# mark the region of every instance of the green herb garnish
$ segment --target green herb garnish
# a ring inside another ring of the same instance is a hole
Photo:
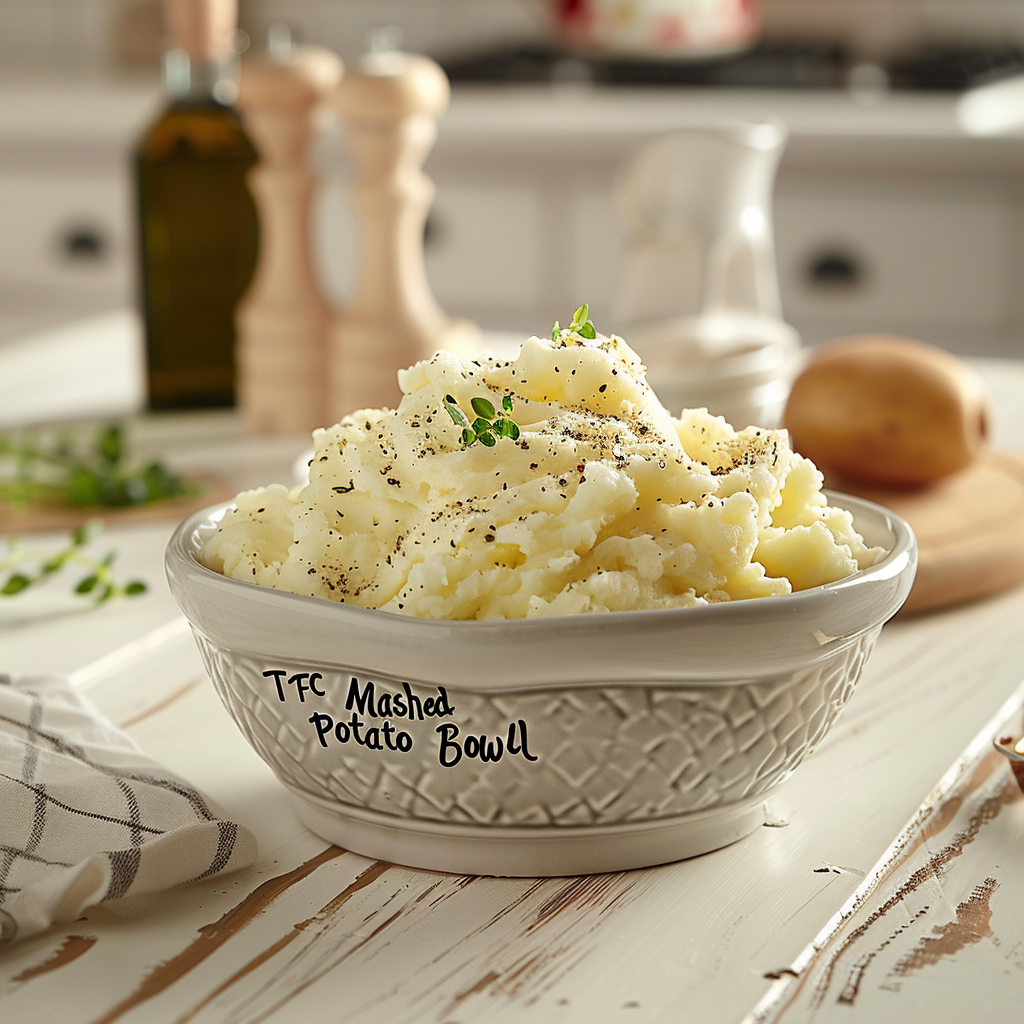
[[[0,435],[0,499],[18,507],[35,503],[64,504],[79,507],[121,508],[196,493],[183,479],[157,462],[128,468],[126,462],[122,428],[115,424],[101,429],[89,448],[77,450],[68,435],[47,443],[30,435]]]
[[[589,308],[588,304],[583,304],[576,311],[568,328],[564,329],[572,333],[576,333],[585,339],[592,340],[596,338],[596,329],[589,317]],[[557,342],[564,331],[556,320],[552,332],[552,340]]]
[[[471,401],[471,405],[475,413],[479,416],[488,419],[493,419],[495,414],[494,406],[488,399],[480,397],[474,397]]]
[[[515,440],[520,437],[520,429],[514,421],[503,416],[496,417],[496,411],[492,401],[482,397],[474,397],[471,401],[471,407],[476,417],[471,423],[452,395],[445,395],[443,406],[457,427],[462,427],[461,439],[464,447],[468,447],[477,442],[487,447],[494,447],[498,437],[507,437]],[[513,406],[511,396],[505,395],[502,399],[501,406],[504,413],[511,413]]]
[[[101,559],[97,560],[83,554],[82,549],[94,538],[101,528],[98,524],[87,524],[72,531],[67,546],[54,554],[43,556],[29,556],[19,537],[6,538],[7,556],[0,564],[0,597],[14,596],[52,576],[69,565],[78,565],[87,569],[87,574],[81,578],[72,591],[77,595],[90,597],[96,606],[119,596],[132,597],[146,592],[148,585],[137,579],[121,585],[114,580],[111,569],[117,553],[110,551]]]

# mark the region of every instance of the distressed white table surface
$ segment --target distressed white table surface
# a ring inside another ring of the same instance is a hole
[[[801,970],[817,969],[805,950],[865,879],[946,770],[1024,678],[1024,587],[971,605],[887,624],[850,706],[824,742],[773,801],[774,823],[726,849],[682,863],[622,874],[536,881],[461,877],[405,869],[330,848],[298,824],[282,791],[221,709],[162,583],[162,550],[171,526],[108,530],[105,540],[119,549],[118,571],[151,580],[151,594],[96,611],[73,611],[58,587],[0,609],[0,669],[77,671],[77,680],[149,753],[202,788],[258,836],[261,861],[247,872],[88,912],[81,920],[0,951],[0,1021],[243,1023],[313,1019],[360,1022],[581,1021],[735,1022],[762,1007]],[[1023,868],[1019,802],[1007,808],[998,886],[985,894],[992,928],[969,945],[969,962],[955,949],[929,947],[910,983],[872,989],[871,998],[840,1004],[791,1002],[781,1019],[879,1021],[942,1021],[950,987],[975,980],[991,991],[1024,993],[1021,919],[1006,910],[1020,900]],[[979,363],[994,395],[996,444],[1024,453],[1024,363]],[[240,446],[229,437],[208,441],[200,459],[224,467],[229,454],[238,485],[284,476],[299,439],[268,447]],[[958,872],[964,856],[942,870]]]
[[[1020,1019],[1024,962],[1024,879],[1016,855],[1024,839],[1024,766],[1014,765],[993,748],[993,740],[1020,735],[1024,726],[1024,682],[953,765],[861,885],[748,1017],[749,1024],[778,1024],[795,1020],[845,1021],[854,1005],[860,1008],[859,1018],[879,1022],[931,1017],[936,1020],[961,1020],[978,1014],[1011,1020]]]

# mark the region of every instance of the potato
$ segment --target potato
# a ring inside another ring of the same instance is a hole
[[[918,341],[885,335],[863,335],[841,339],[821,347],[794,384],[783,419],[795,449],[822,468],[865,483],[905,486],[918,486],[954,473],[971,463],[983,445],[987,430],[985,390],[978,377],[966,364],[942,349]]]

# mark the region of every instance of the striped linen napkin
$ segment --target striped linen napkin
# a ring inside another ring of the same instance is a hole
[[[247,829],[222,818],[215,807],[196,789],[148,759],[136,745],[60,678],[52,676],[12,677],[0,673],[0,943],[42,932],[54,922],[74,921],[84,909],[100,902],[167,889],[180,883],[208,877],[254,864],[257,842]]]

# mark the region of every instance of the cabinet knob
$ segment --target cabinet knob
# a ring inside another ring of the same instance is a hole
[[[806,269],[806,280],[814,290],[848,290],[861,287],[866,279],[866,270],[862,260],[850,251],[836,248],[821,251],[808,261]]]
[[[58,245],[60,253],[68,261],[82,264],[99,262],[107,256],[109,243],[106,233],[98,227],[86,225],[73,225],[65,230],[60,237]]]

